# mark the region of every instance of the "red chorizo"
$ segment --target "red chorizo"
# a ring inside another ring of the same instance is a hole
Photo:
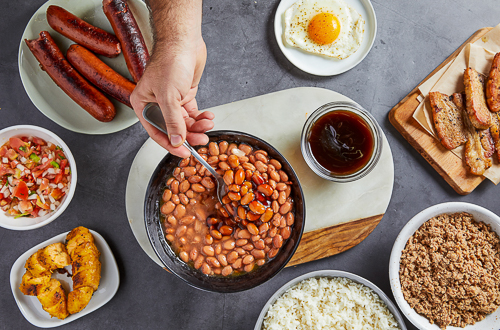
[[[48,7],[46,14],[48,24],[56,31],[75,42],[85,47],[98,54],[110,57],[115,57],[121,53],[121,46],[119,41],[116,36],[90,24],[64,9],[58,6],[52,5]]]
[[[112,69],[91,52],[85,48],[76,44],[72,44],[68,50],[66,56],[69,63],[87,79],[93,84],[106,93],[126,105],[132,107],[130,103],[130,96],[136,85]]]
[[[27,45],[40,64],[42,69],[47,72],[54,82],[71,98],[97,120],[105,122],[110,121],[114,118],[116,111],[111,101],[82,77],[68,62],[50,35],[48,31],[41,31],[38,39],[29,40],[25,39]]]
[[[149,53],[143,37],[135,19],[125,0],[103,0],[103,9],[106,16],[110,22],[115,33],[121,44],[126,63],[134,81],[136,82],[140,79],[144,72],[146,65],[149,60]]]

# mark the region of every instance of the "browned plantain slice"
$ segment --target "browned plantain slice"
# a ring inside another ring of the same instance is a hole
[[[37,296],[41,291],[49,282],[51,278],[51,273],[44,276],[35,277],[27,270],[22,278],[22,282],[19,289],[24,295],[28,295]]]
[[[497,53],[494,57],[490,71],[486,82],[486,86],[485,90],[487,103],[491,111],[496,112],[500,111],[500,53]]]
[[[467,132],[468,140],[465,145],[465,155],[464,160],[467,168],[471,174],[478,175],[482,175],[486,169],[491,166],[491,160],[484,157],[484,152],[479,135],[475,128],[470,121],[469,116],[465,115],[466,111],[464,107],[463,96],[461,93],[453,93],[453,100],[457,107],[463,111],[464,117],[463,115],[465,127]]]
[[[484,91],[484,77],[472,68],[467,68],[464,73],[464,80],[466,99],[466,108],[469,119],[473,126],[479,129],[487,129],[491,124],[491,117],[490,112],[487,106]]]
[[[455,148],[465,143],[467,140],[465,129],[463,124],[462,113],[456,106],[448,95],[437,92],[429,92],[429,98],[432,110],[434,124],[440,141],[444,147],[450,150]]]
[[[71,264],[71,259],[67,252],[65,245],[62,243],[53,243],[42,249],[38,255],[38,260],[40,264],[44,267],[48,269],[53,270],[67,266]]]
[[[56,317],[60,319],[65,319],[69,314],[67,310],[67,299],[66,294],[63,289],[61,283],[55,279],[51,279],[47,286],[44,287],[38,295],[37,297],[41,304],[43,309],[49,313],[52,317]]]
[[[94,291],[93,288],[87,286],[76,289],[72,291],[68,294],[68,311],[70,314],[74,314],[80,311],[87,306],[89,302],[92,297]]]
[[[500,162],[500,123],[498,115],[498,113],[492,113],[492,126],[491,124],[490,129],[491,135],[493,140],[497,155],[497,158]]]

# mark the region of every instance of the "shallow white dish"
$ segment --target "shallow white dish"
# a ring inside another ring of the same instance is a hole
[[[22,277],[25,272],[24,266],[27,259],[39,249],[44,247],[50,244],[59,242],[64,243],[67,233],[63,233],[52,238],[30,249],[20,256],[12,266],[10,274],[10,281],[11,289],[17,304],[24,317],[32,324],[38,327],[45,328],[57,327],[71,322],[92,312],[104,305],[113,298],[118,289],[120,280],[118,268],[117,264],[109,246],[101,235],[91,229],[90,231],[94,237],[95,243],[100,252],[101,272],[101,280],[97,291],[95,291],[88,305],[81,311],[75,314],[69,315],[66,319],[62,320],[55,318],[51,318],[49,314],[43,310],[41,305],[36,296],[26,296],[18,289],[21,283]],[[64,274],[60,274],[56,272],[52,276],[60,281],[67,294],[72,290],[72,279]],[[66,267],[71,273],[71,266]]]
[[[115,118],[110,122],[103,123],[95,119],[63,92],[54,82],[47,73],[41,70],[38,62],[27,46],[24,40],[36,39],[41,31],[48,31],[64,54],[70,45],[74,42],[54,31],[48,24],[46,18],[46,9],[51,5],[58,5],[84,20],[109,32],[114,33],[102,9],[102,0],[87,0],[83,1],[71,0],[49,0],[36,11],[25,28],[20,44],[18,58],[19,71],[24,88],[34,105],[47,117],[68,130],[88,134],[107,134],[122,130],[136,123],[138,120],[133,110],[110,97],[117,111]],[[151,49],[152,36],[149,25],[149,12],[143,1],[137,0],[129,0],[128,3],[141,30],[148,48]],[[108,65],[127,78],[131,79],[123,55],[121,53],[118,57],[110,58],[98,56]]]
[[[283,35],[284,30],[283,15],[286,10],[298,0],[281,0],[276,11],[274,23],[275,36],[278,44],[285,57],[294,65],[303,71],[314,75],[323,76],[331,76],[343,73],[351,69],[361,62],[370,51],[376,37],[377,25],[375,12],[371,3],[369,0],[345,0],[346,3],[357,11],[363,18],[365,22],[365,31],[362,43],[359,49],[353,54],[346,59],[340,60],[324,56],[320,56],[305,52],[298,48],[289,46],[284,42]]]
[[[261,330],[263,322],[268,310],[276,301],[279,298],[289,289],[300,282],[307,279],[315,277],[341,277],[348,278],[356,282],[364,285],[368,287],[378,294],[381,300],[384,301],[400,326],[401,330],[406,330],[406,327],[402,317],[397,308],[381,289],[371,282],[357,275],[348,272],[335,270],[320,270],[305,274],[294,279],[283,285],[279,290],[274,293],[264,306],[255,325],[254,330]]]
[[[489,224],[496,233],[500,233],[500,217],[488,210],[482,207],[473,204],[460,202],[451,202],[434,205],[428,208],[415,215],[402,229],[395,242],[390,256],[389,275],[392,291],[396,301],[403,314],[419,329],[432,330],[437,330],[441,329],[437,325],[429,323],[428,319],[415,312],[409,305],[402,294],[399,273],[400,262],[401,254],[408,240],[423,223],[435,216],[446,213],[467,212],[473,215],[475,220]],[[463,328],[449,326],[445,329],[486,330],[490,329],[497,330],[500,326],[500,307],[494,313],[490,314],[483,320],[473,325],[469,325]]]
[[[55,134],[48,130],[40,127],[28,125],[19,125],[17,126],[13,126],[0,130],[0,146],[6,143],[10,137],[29,136],[36,136],[54,144],[62,148],[68,160],[71,171],[71,180],[70,189],[67,195],[63,198],[61,203],[56,210],[42,217],[33,218],[21,217],[16,219],[13,217],[0,210],[0,227],[15,230],[29,230],[41,227],[53,221],[61,215],[70,203],[74,195],[77,184],[77,170],[75,160],[69,148],[64,142],[64,141]]]

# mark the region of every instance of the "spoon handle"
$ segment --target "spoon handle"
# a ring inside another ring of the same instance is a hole
[[[159,106],[157,103],[148,103],[145,107],[143,111],[143,115],[144,119],[159,130],[168,135],[168,133],[163,115]],[[219,175],[198,153],[189,143],[185,140],[183,144],[200,163],[215,177],[219,177]]]

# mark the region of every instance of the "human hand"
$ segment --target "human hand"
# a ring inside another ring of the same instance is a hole
[[[206,60],[206,46],[201,36],[194,42],[175,42],[155,43],[152,55],[144,73],[131,96],[130,101],[140,121],[152,139],[173,154],[183,158],[189,157],[190,153],[182,144],[186,138],[191,145],[202,145],[208,143],[208,137],[204,133],[213,128],[213,113],[207,111],[199,112],[195,97]],[[150,124],[143,118],[142,112],[146,104],[154,101],[159,104],[166,122],[168,137]]]

